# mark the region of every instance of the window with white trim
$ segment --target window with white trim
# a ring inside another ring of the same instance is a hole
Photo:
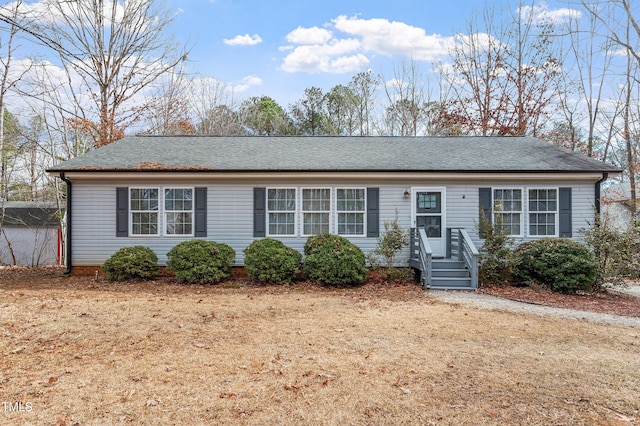
[[[193,234],[193,188],[165,188],[164,195],[165,235],[189,235]]]
[[[365,229],[365,188],[338,188],[336,191],[337,230],[337,235],[350,235],[357,236],[364,235]]]
[[[270,188],[267,192],[267,207],[268,229],[268,234],[274,236],[280,236],[295,235],[296,201],[296,188]]]
[[[529,189],[528,193],[529,221],[529,235],[534,236],[553,236],[557,235],[558,201],[558,193],[557,189]]]
[[[266,188],[266,206],[267,236],[309,236],[324,233],[331,233],[348,236],[366,236],[366,188],[341,187],[321,188],[298,187],[294,188]]]
[[[131,235],[159,235],[158,221],[159,201],[159,188],[130,188],[130,211]]]
[[[330,222],[331,210],[331,190],[327,188],[304,188],[302,191],[302,223],[303,227],[302,231],[304,236],[330,232],[331,226]]]
[[[523,206],[522,197],[523,189],[507,188],[493,189],[493,211],[494,223],[499,224],[507,235],[518,236],[522,234],[522,212]]]
[[[193,226],[194,215],[193,188],[146,188],[129,188],[130,235],[145,236],[158,236],[162,231],[163,235],[193,235]],[[159,223],[163,218],[164,228]]]

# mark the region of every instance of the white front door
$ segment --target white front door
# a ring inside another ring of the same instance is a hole
[[[424,228],[430,245],[433,251],[434,257],[444,257],[446,249],[445,198],[445,188],[426,188],[412,188],[412,226],[416,228]]]

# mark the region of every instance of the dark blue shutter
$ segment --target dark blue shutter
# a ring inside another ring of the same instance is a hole
[[[572,195],[571,188],[559,188],[559,236],[563,238],[568,238],[572,237]]]
[[[195,193],[195,198],[194,202],[195,206],[195,222],[194,237],[207,237],[207,187],[197,187],[194,189]]]
[[[254,188],[254,237],[266,237],[266,188]]]
[[[378,237],[380,229],[379,222],[380,218],[379,209],[379,188],[367,188],[367,237]]]
[[[128,192],[129,192],[127,187],[116,187],[116,237],[128,237],[128,232],[129,200]]]
[[[483,215],[490,225],[492,222],[492,188],[484,188],[480,187],[479,190],[479,223],[482,223]]]

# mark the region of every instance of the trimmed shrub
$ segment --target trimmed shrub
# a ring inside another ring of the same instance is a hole
[[[106,260],[102,266],[102,270],[108,279],[114,281],[122,281],[132,279],[142,279],[146,280],[151,279],[157,276],[159,271],[157,255],[150,249],[143,246],[123,247]]]
[[[235,260],[235,251],[229,246],[225,244],[212,241],[198,240],[189,240],[178,244],[171,249],[167,254],[167,268],[175,272],[178,282],[209,284],[207,283],[217,283],[229,277],[232,272],[232,267]]]
[[[572,240],[559,238],[546,238],[540,240],[527,242],[520,245],[515,249],[515,258],[514,280],[529,283],[533,282],[546,287],[553,291],[570,294],[580,290],[590,290],[596,281],[597,262],[593,254],[586,245]]]
[[[253,241],[244,251],[245,255],[244,265],[246,271],[249,277],[257,281],[275,284],[289,284],[301,270],[302,256],[298,251],[285,245],[281,241],[269,238]]]
[[[367,275],[366,260],[362,251],[347,239],[340,236],[325,233],[309,237],[304,248],[305,257],[304,262],[304,270],[308,277],[319,283],[327,285],[359,285],[365,282]]]
[[[341,248],[342,240],[346,240],[348,242],[344,237],[340,237],[336,235],[328,233],[322,233],[309,237],[307,240],[304,247],[304,255],[307,256],[311,254],[315,251],[326,248],[327,246],[331,246],[337,249]]]

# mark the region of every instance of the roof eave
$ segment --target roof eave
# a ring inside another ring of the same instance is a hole
[[[466,173],[470,174],[475,173],[485,173],[490,174],[501,173],[520,174],[525,173],[529,174],[546,173],[600,173],[619,174],[623,171],[619,169],[593,169],[571,170],[510,169],[481,169],[477,170],[473,169],[217,169],[195,168],[177,168],[149,169],[113,168],[115,169],[102,168],[60,169],[51,168],[46,170],[49,174],[70,173],[172,173],[212,173],[216,174],[221,173],[303,173],[307,172],[320,173]]]

